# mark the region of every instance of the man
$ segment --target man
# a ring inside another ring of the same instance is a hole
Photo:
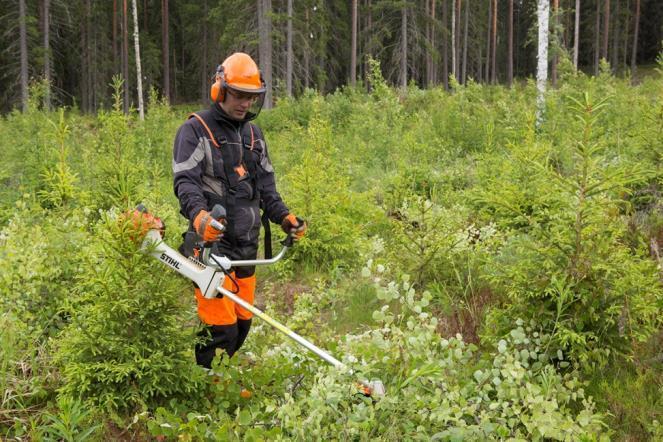
[[[175,138],[173,166],[175,193],[180,202],[181,213],[190,220],[189,231],[185,235],[184,254],[194,254],[191,244],[199,242],[213,243],[214,253],[228,256],[232,260],[256,259],[260,226],[260,208],[271,222],[280,224],[285,232],[301,239],[306,229],[306,223],[289,212],[276,189],[274,173],[261,129],[249,122],[258,116],[264,100],[265,86],[258,67],[249,55],[235,52],[218,67],[210,93],[212,104],[210,109],[195,113],[180,127]],[[199,317],[206,326],[202,333],[206,341],[196,346],[196,360],[199,365],[210,368],[217,347],[231,356],[241,347],[247,336],[251,323],[252,314],[226,298],[206,299],[196,286],[195,291]],[[234,270],[224,283],[224,287],[239,294],[242,299],[253,304],[255,287],[255,267],[241,267]],[[221,204],[227,210],[225,234],[212,227],[210,212],[216,204]]]

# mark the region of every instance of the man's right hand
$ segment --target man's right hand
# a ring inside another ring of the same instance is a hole
[[[194,229],[202,239],[206,242],[213,242],[219,240],[222,236],[222,231],[219,230],[212,226],[212,222],[213,218],[210,213],[205,210],[201,210],[195,218],[193,222]]]

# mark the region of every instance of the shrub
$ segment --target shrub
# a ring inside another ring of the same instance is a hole
[[[199,385],[200,371],[194,364],[191,349],[194,341],[193,328],[181,326],[192,316],[179,299],[183,283],[172,273],[164,273],[159,263],[141,251],[139,235],[128,221],[122,222],[109,212],[94,228],[94,238],[83,252],[86,260],[73,291],[82,298],[80,309],[73,313],[72,323],[65,329],[58,345],[57,356],[64,380],[61,392],[68,396],[81,398],[111,409],[134,409],[175,395],[192,393]]]

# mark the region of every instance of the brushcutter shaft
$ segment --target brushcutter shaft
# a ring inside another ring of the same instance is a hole
[[[343,371],[347,370],[347,366],[329,354],[312,343],[272,318],[254,306],[248,303],[233,293],[220,286],[219,285],[218,291],[240,306],[254,314],[285,335],[314,353],[321,358],[335,367]]]

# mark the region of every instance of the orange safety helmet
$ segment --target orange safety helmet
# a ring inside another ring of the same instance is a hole
[[[223,102],[225,95],[225,90],[229,88],[235,90],[243,92],[253,93],[264,96],[266,90],[264,81],[256,63],[247,53],[237,52],[228,57],[218,66],[210,92],[210,97],[213,102]]]

